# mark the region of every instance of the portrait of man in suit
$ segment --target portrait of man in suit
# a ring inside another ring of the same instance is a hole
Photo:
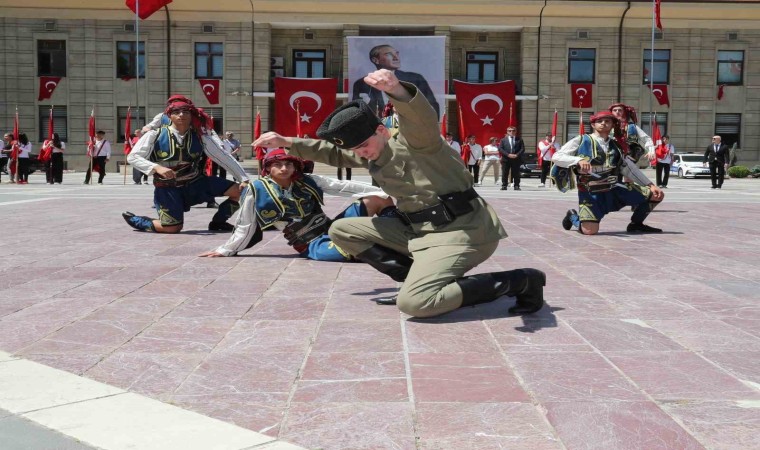
[[[399,80],[414,84],[425,97],[439,116],[441,115],[440,106],[436,94],[442,95],[444,92],[434,92],[424,75],[416,72],[401,70],[402,60],[402,54],[398,47],[403,46],[389,42],[393,38],[378,42],[376,38],[371,40],[374,44],[365,55],[374,67],[372,71],[382,69],[392,70]],[[368,85],[363,80],[369,70],[365,61],[360,64],[366,69],[360,73],[356,70],[348,70],[355,78],[351,91],[351,100],[363,99],[377,115],[381,115],[388,101],[387,94]],[[420,49],[420,45],[404,45],[404,47],[416,47]],[[416,58],[410,58],[419,65],[421,62]],[[414,38],[395,38],[399,39],[406,39],[411,43]],[[358,65],[350,61],[350,65],[354,68]],[[355,53],[349,52],[350,57]],[[423,61],[422,65],[427,65]]]

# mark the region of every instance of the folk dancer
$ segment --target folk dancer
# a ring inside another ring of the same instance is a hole
[[[173,96],[165,111],[172,124],[145,133],[135,145],[128,157],[129,164],[146,174],[154,176],[154,204],[158,214],[158,220],[126,212],[122,214],[126,222],[136,230],[163,233],[179,233],[183,227],[185,213],[191,206],[212,201],[218,196],[229,197],[219,207],[208,227],[209,231],[232,231],[234,227],[226,222],[239,207],[238,201],[240,192],[249,181],[243,169],[224,147],[219,137],[209,131],[212,125],[210,118],[193,105],[192,101],[182,96]],[[202,164],[204,154],[232,173],[241,184],[215,177],[209,177],[204,174]]]
[[[576,137],[566,143],[552,158],[553,165],[551,177],[560,191],[564,192],[578,185],[579,211],[572,209],[567,212],[561,224],[566,231],[574,227],[584,234],[596,234],[599,230],[599,224],[605,215],[627,206],[633,207],[631,222],[627,227],[627,232],[658,233],[663,230],[643,224],[649,213],[664,199],[664,193],[645,176],[632,160],[626,157],[619,142],[612,138],[613,128],[618,128],[618,120],[611,112],[603,111],[591,116],[591,126],[594,132]]]
[[[395,207],[389,196],[377,188],[365,183],[342,181],[316,175],[303,174],[303,163],[301,159],[287,153],[281,148],[269,152],[265,158],[263,178],[254,180],[241,194],[241,209],[232,235],[227,242],[214,250],[200,255],[210,257],[233,256],[261,241],[263,237],[262,230],[272,227],[282,231],[287,241],[301,256],[314,260],[343,262],[352,260],[351,256],[333,243],[327,234],[332,222],[345,217],[371,217],[377,214],[382,216],[394,213]],[[331,221],[322,211],[324,193],[354,197],[358,199]]]

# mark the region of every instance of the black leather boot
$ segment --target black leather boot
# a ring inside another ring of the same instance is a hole
[[[394,250],[376,244],[368,249],[356,255],[355,258],[370,265],[382,273],[387,275],[395,281],[400,282],[405,281],[413,261],[409,256],[400,253]]]
[[[544,273],[536,269],[525,268],[510,271],[473,275],[456,280],[463,293],[463,307],[490,302],[503,295],[516,296],[517,304],[507,311],[512,314],[528,314],[539,311],[543,306],[543,288],[546,278]]]

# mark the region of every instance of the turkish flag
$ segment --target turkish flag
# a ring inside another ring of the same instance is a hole
[[[654,9],[655,20],[656,26],[659,30],[663,31],[663,26],[661,22],[661,0],[655,0]]]
[[[726,85],[722,84],[718,86],[717,98],[718,100],[722,100],[724,96],[724,90],[725,86]]]
[[[667,150],[663,144],[662,140],[662,136],[658,125],[656,119],[656,113],[653,118],[652,127],[652,140],[654,141],[655,149],[655,153],[657,158],[663,158]]]
[[[215,105],[219,103],[219,97],[220,79],[199,79],[200,86],[209,103],[210,104]]]
[[[660,105],[665,105],[669,107],[670,105],[669,100],[668,89],[668,85],[664,84],[655,84],[651,86],[652,92],[655,97]]]
[[[289,78],[277,77],[274,82],[275,100],[275,114],[274,131],[284,136],[296,136],[300,132],[302,136],[308,135],[312,139],[316,139],[316,131],[327,116],[334,111],[336,103],[337,80],[333,78],[314,79],[302,78]]]
[[[39,79],[39,88],[38,101],[39,101],[51,98],[53,92],[62,78],[60,77],[41,76]]]
[[[447,124],[446,122],[447,120],[445,111],[442,117],[442,119],[440,128],[441,130],[441,135],[444,136],[446,135],[447,131]]]
[[[593,85],[590,83],[585,83],[583,84],[571,84],[572,102],[572,108],[592,108],[592,95]]]
[[[585,134],[585,128],[583,116],[583,112],[581,110],[579,117],[579,135],[581,135]]]
[[[515,81],[507,81],[492,83],[470,83],[454,80],[456,99],[459,105],[462,134],[476,135],[476,142],[488,143],[491,137],[501,137],[504,133],[510,120],[510,111],[514,111],[515,97]]]
[[[141,20],[147,19],[151,15],[160,9],[172,2],[172,0],[139,0],[139,14],[136,6],[137,0],[126,0],[125,3],[128,8],[134,12],[137,13]]]
[[[132,148],[131,136],[131,107],[128,107],[128,109],[125,123],[124,142],[124,154],[126,155],[130,153]]]
[[[261,135],[261,115],[258,109],[255,117],[254,130],[254,141],[258,139]],[[255,147],[253,156],[255,156],[257,160],[263,160],[265,155],[265,151],[263,147]]]
[[[88,156],[92,157],[95,144],[96,128],[94,111],[94,107],[91,112],[91,115],[88,122],[88,134],[89,138],[88,147]]]

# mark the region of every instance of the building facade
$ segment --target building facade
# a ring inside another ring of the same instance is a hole
[[[663,1],[662,9],[663,31],[656,31],[652,47],[652,2],[433,0],[427,2],[313,1],[293,2],[238,0],[210,3],[196,0],[175,1],[137,24],[122,0],[102,0],[96,6],[75,0],[0,0],[0,126],[10,132],[17,108],[22,131],[40,144],[47,131],[47,118],[52,104],[58,133],[66,140],[69,167],[84,168],[89,114],[94,110],[97,125],[113,143],[122,142],[127,107],[133,108],[133,127],[162,110],[168,94],[185,93],[214,116],[217,131],[232,130],[242,142],[251,142],[254,114],[261,112],[264,131],[273,127],[273,76],[336,78],[339,102],[346,100],[347,36],[445,36],[445,75],[449,89],[446,106],[449,130],[457,129],[456,103],[452,87],[455,79],[479,82],[514,80],[518,86],[518,129],[531,148],[551,126],[554,110],[558,111],[560,140],[576,135],[581,114],[586,121],[591,113],[619,100],[635,106],[643,129],[649,130],[650,112],[656,112],[657,122],[679,151],[703,152],[713,134],[720,134],[728,144],[737,143],[739,163],[752,166],[760,161],[760,38],[760,1]],[[573,90],[591,85],[590,107],[573,108]],[[218,83],[218,103],[212,105],[201,90],[204,81]],[[650,89],[650,73],[655,85],[667,93],[670,105],[662,105]],[[53,80],[56,84],[50,99],[41,94]]]

